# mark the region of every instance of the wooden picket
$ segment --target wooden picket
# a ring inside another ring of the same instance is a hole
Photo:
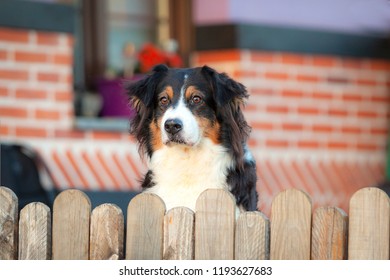
[[[210,189],[203,192],[199,197],[196,204],[195,221],[195,259],[201,260],[208,259],[217,259],[222,260],[234,258],[234,223],[236,211],[234,199],[230,193],[215,189]]]
[[[350,201],[350,210],[348,257],[350,259],[389,259],[389,247],[390,205],[388,194],[377,188],[366,188],[358,191],[353,195]]]
[[[11,260],[17,258],[17,250],[18,242],[17,244],[18,220],[18,200],[16,196],[10,189],[1,186],[0,191],[0,260]]]
[[[81,260],[85,260],[89,258],[89,238],[91,203],[88,197],[81,191],[73,189],[60,193],[54,201],[53,212],[53,240],[52,257],[56,260],[69,260],[74,259]]]
[[[92,211],[90,233],[90,250],[89,257],[93,260],[103,260],[107,259],[112,260],[123,259],[124,253],[124,217],[121,209],[117,205],[106,203],[97,207]]]
[[[288,189],[278,194],[273,201],[270,221],[262,212],[239,212],[236,208],[233,196],[228,192],[222,190],[210,189],[202,193],[198,199],[195,212],[183,207],[174,208],[166,213],[165,204],[158,196],[148,193],[139,194],[129,202],[127,211],[126,236],[124,227],[125,223],[122,210],[114,204],[103,204],[92,210],[90,200],[83,192],[73,189],[64,191],[56,197],[53,207],[53,212],[44,204],[35,202],[27,205],[18,214],[18,199],[12,191],[5,187],[0,187],[0,260],[17,259],[90,259],[94,260],[111,259],[165,259],[169,260],[210,259],[239,259],[243,260],[284,259],[331,259],[335,260],[348,259],[390,259],[390,200],[387,194],[376,188],[365,188],[358,191],[351,197],[349,215],[337,207],[319,207],[313,211],[310,198],[305,192],[295,189]]]
[[[51,247],[51,215],[49,207],[41,203],[34,202],[27,205],[20,211],[19,230],[19,260],[47,260],[51,259],[52,248]]]
[[[179,208],[174,208],[167,212],[164,219],[164,240],[163,259],[170,260],[190,260],[194,258],[194,212],[187,208],[181,207],[177,207]]]
[[[347,230],[347,224],[348,220],[346,214],[343,210],[336,207],[321,207],[316,209],[313,216],[311,255],[311,259],[318,260],[342,260],[346,258]]]
[[[271,237],[270,258],[274,260],[306,260],[310,259],[311,227],[311,219],[312,209],[310,197],[302,191],[294,189],[287,189],[277,195],[273,201],[271,208]]]
[[[158,259],[162,259],[163,251],[163,231],[165,208],[164,202],[157,195],[146,193],[142,193],[131,200],[128,207],[127,218],[127,230],[126,253],[126,259],[151,260]]]

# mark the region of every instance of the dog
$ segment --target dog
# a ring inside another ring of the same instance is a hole
[[[127,84],[126,89],[132,106],[136,113],[130,121],[130,132],[138,141],[140,154],[148,156],[148,170],[142,182],[143,191],[158,195],[164,201],[167,210],[176,207],[183,206],[195,211],[196,200],[203,191],[209,188],[225,189],[231,192],[235,198],[238,209],[247,210],[256,210],[257,206],[256,178],[256,163],[247,146],[247,141],[251,128],[247,123],[242,112],[244,101],[248,96],[246,88],[226,75],[206,66],[194,68],[179,69],[169,68],[164,65],[157,65],[148,76],[141,80]]]

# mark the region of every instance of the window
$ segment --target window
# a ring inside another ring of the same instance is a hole
[[[191,0],[79,0],[80,17],[76,34],[77,39],[82,47],[74,55],[83,59],[75,59],[76,69],[75,86],[77,93],[76,115],[81,116],[85,115],[81,104],[86,96],[91,97],[85,92],[98,92],[98,81],[104,77],[117,75],[123,72],[125,60],[123,54],[125,46],[131,44],[138,50],[148,42],[160,47],[170,39],[174,39],[178,44],[178,52],[183,59],[184,65],[188,65],[189,55],[193,48],[193,31],[191,15]]]

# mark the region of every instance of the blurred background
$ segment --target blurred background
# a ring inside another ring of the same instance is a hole
[[[139,191],[139,181],[146,168],[138,154],[136,143],[128,134],[131,112],[120,86],[122,81],[141,79],[155,64],[164,63],[174,67],[190,67],[208,65],[228,74],[246,86],[250,95],[244,114],[252,128],[249,145],[257,160],[258,172],[259,209],[268,215],[273,197],[281,191],[292,187],[304,190],[310,195],[314,206],[337,206],[348,212],[349,199],[354,192],[362,187],[377,186],[388,189],[386,182],[389,176],[388,151],[390,88],[390,0],[244,0],[24,0],[0,0],[0,139],[2,146],[1,183],[12,188],[21,177],[20,164],[9,168],[15,157],[6,148],[11,144],[21,145],[42,159],[38,165],[43,189],[56,192],[69,188],[78,188],[88,193],[93,203],[114,202],[125,208],[131,196]],[[32,196],[31,191],[14,188],[18,193]]]

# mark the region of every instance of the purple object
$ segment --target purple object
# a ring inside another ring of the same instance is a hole
[[[97,86],[98,90],[102,97],[103,105],[102,103],[101,116],[104,117],[124,117],[129,118],[133,117],[135,113],[129,104],[129,100],[127,95],[123,87],[124,82],[130,82],[139,80],[144,76],[138,75],[128,80],[118,79],[111,79],[113,80],[106,79],[102,79],[98,81]]]

